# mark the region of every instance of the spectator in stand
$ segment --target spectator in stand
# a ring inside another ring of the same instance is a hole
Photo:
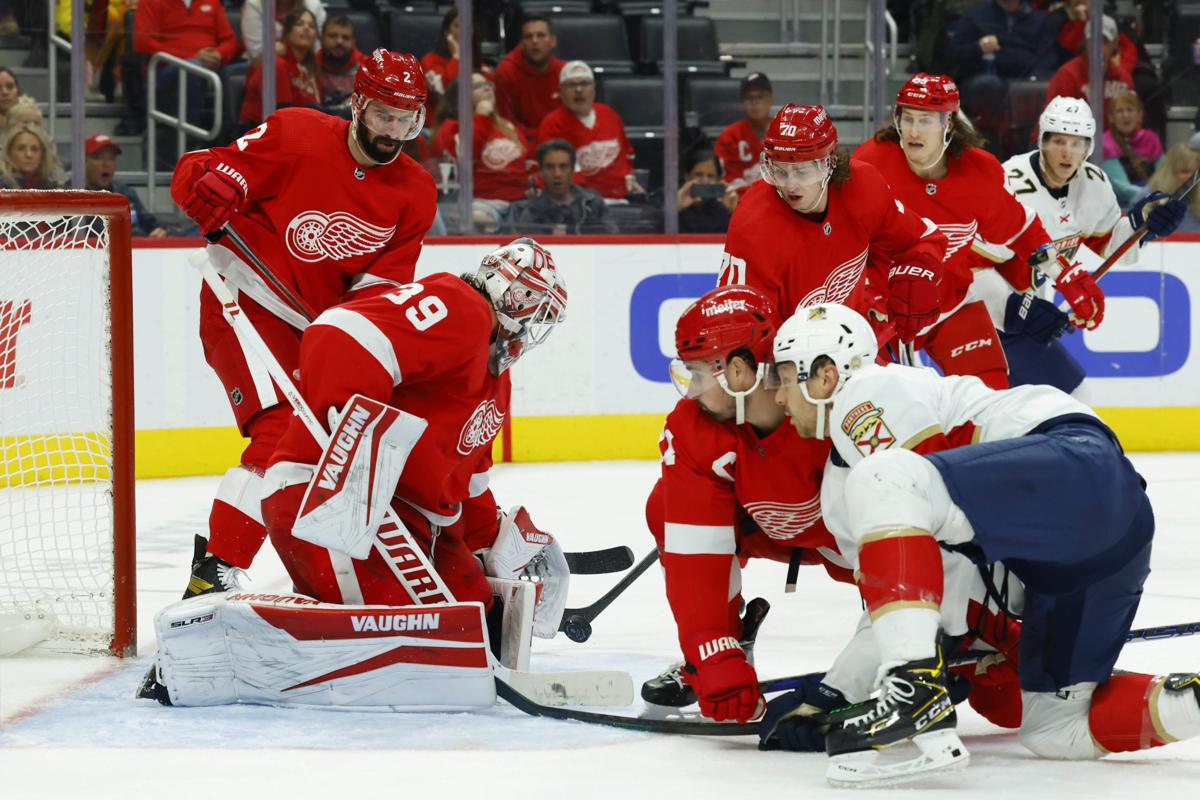
[[[609,203],[626,201],[627,194],[636,193],[644,194],[645,190],[637,183],[633,173],[634,152],[626,136],[623,124],[616,112],[605,104],[595,102],[595,82],[592,70],[584,61],[572,61],[565,64],[560,73],[560,87],[563,105],[545,117],[537,130],[537,143],[564,138],[573,146],[577,158],[575,183],[594,189]]]
[[[740,87],[740,101],[746,117],[728,126],[720,133],[715,146],[715,153],[719,157],[726,181],[732,187],[740,192],[759,178],[759,162],[762,149],[761,138],[773,116],[773,95],[770,81],[764,73],[753,72],[743,78]]]
[[[13,189],[57,189],[62,187],[64,180],[56,158],[54,146],[40,126],[20,125],[9,130],[3,144],[3,161],[0,165],[0,188]]]
[[[85,22],[86,79],[89,93],[102,94],[107,102],[113,102],[117,78],[118,61],[124,49],[125,37],[124,17],[127,11],[137,7],[137,0],[84,0]],[[72,0],[57,0],[55,19],[58,33],[67,39],[71,38]]]
[[[137,235],[159,238],[167,235],[167,230],[158,225],[155,216],[145,209],[137,193],[132,187],[114,180],[116,169],[117,156],[121,154],[121,148],[107,135],[94,135],[85,140],[85,189],[92,191],[106,191],[122,194],[129,200],[133,233]]]
[[[44,128],[44,118],[35,101],[27,96],[22,96],[15,105],[11,106],[3,118],[4,131],[22,125],[31,125]]]
[[[285,55],[276,56],[276,104],[279,108],[291,106],[316,106],[321,98],[316,78],[316,60],[314,52],[317,33],[315,16],[306,8],[298,7],[288,13],[283,22],[282,42],[285,46]],[[244,99],[239,118],[243,125],[257,125],[263,119],[262,96],[262,69],[260,60],[252,65],[247,77]]]
[[[242,41],[247,59],[252,61],[258,59],[262,50],[262,0],[245,0],[240,25]],[[277,55],[286,55],[283,48],[284,28],[284,20],[294,11],[303,8],[311,12],[316,22],[316,30],[322,30],[326,19],[326,11],[321,0],[275,0],[275,36]]]
[[[438,40],[432,51],[424,55],[421,60],[428,89],[427,105],[430,116],[434,114],[450,82],[457,79],[459,68],[458,54],[459,50],[458,40],[459,36],[458,11],[457,7],[452,7],[444,14]],[[481,50],[480,29],[478,25],[473,29],[472,52],[472,67],[490,80],[494,80],[494,74],[491,67],[483,63]],[[531,133],[533,127],[526,126]]]
[[[720,162],[711,150],[699,150],[692,153],[684,162],[685,182],[678,191],[679,232],[699,234],[710,233],[725,233],[738,199],[738,193],[733,184],[726,185],[722,182]]]
[[[366,56],[357,49],[352,21],[344,15],[336,15],[326,19],[321,33],[320,48],[316,55],[316,76],[321,95],[322,110],[350,118],[349,98],[353,91],[355,75],[360,65],[366,60]]]
[[[13,12],[12,4],[12,0],[0,0],[0,36],[14,36],[20,34],[20,28]]]
[[[20,87],[15,73],[7,67],[0,67],[0,115],[7,114],[22,97]]]
[[[536,163],[533,159],[533,142],[527,133],[497,112],[494,85],[479,71],[472,75],[472,99],[474,104],[472,161],[473,169],[473,221],[489,232],[496,232],[507,220],[511,203],[524,199],[530,187]],[[439,117],[444,120],[438,129],[433,142],[433,154],[454,159],[458,158],[459,126],[457,115],[457,80],[451,80],[443,97]]]
[[[1008,81],[1016,79],[1047,80],[1059,65],[1059,56],[1054,42],[1055,30],[1044,12],[1032,9],[1025,0],[985,0],[963,12],[949,33],[949,49],[954,65],[953,74],[961,87],[963,111],[973,120],[981,133],[995,141],[1006,122],[1003,116]]]
[[[1082,53],[1086,43],[1086,28],[1089,0],[1067,0],[1061,7],[1051,14],[1051,18],[1060,18],[1062,22],[1056,38],[1057,43],[1065,55],[1064,61]],[[1123,32],[1118,32],[1119,60],[1130,72],[1138,60],[1137,44]]]
[[[562,139],[552,139],[539,144],[537,154],[542,188],[534,197],[512,204],[512,226],[517,233],[573,234],[578,233],[617,233],[616,227],[607,217],[607,206],[602,197],[592,190],[574,184],[572,179],[575,173],[575,152],[570,143]]]
[[[233,32],[221,4],[212,0],[139,0],[134,23],[134,51],[146,57],[162,52],[216,71],[233,60],[240,51],[240,45]],[[172,64],[164,64],[158,68],[156,101],[159,108],[175,109],[177,105],[178,68]],[[206,83],[198,76],[187,74],[188,120],[194,124],[204,126],[206,113]],[[137,113],[137,101],[126,86],[126,98],[131,104],[131,112]]]
[[[1152,192],[1162,192],[1170,195],[1188,181],[1200,166],[1200,151],[1193,149],[1186,143],[1179,143],[1168,149],[1144,189],[1135,200],[1135,203]],[[1200,191],[1194,190],[1187,196],[1188,212],[1175,232],[1182,233],[1200,233]]]
[[[1163,154],[1163,145],[1156,133],[1144,127],[1142,105],[1136,94],[1126,91],[1115,95],[1109,102],[1108,126],[1103,134],[1103,169],[1110,179],[1118,200],[1123,210],[1128,210],[1132,201],[1145,185]]]
[[[1104,78],[1104,115],[1107,120],[1109,113],[1109,100],[1122,91],[1134,91],[1133,79],[1129,71],[1119,63],[1118,27],[1113,17],[1105,15],[1102,22],[1103,43],[1102,52],[1106,64]],[[1082,53],[1063,64],[1051,79],[1047,88],[1046,102],[1059,96],[1089,99],[1088,72],[1088,62],[1086,47]],[[1085,27],[1085,40],[1090,34],[1090,27]]]
[[[560,107],[560,73],[565,63],[553,54],[556,41],[550,21],[546,16],[525,16],[521,26],[521,44],[509,53],[496,69],[495,76],[498,103],[501,113],[531,131],[537,130],[543,119],[551,112]]]

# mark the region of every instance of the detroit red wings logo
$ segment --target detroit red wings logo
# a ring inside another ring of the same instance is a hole
[[[804,307],[820,303],[841,303],[848,297],[858,283],[866,264],[869,250],[865,248],[862,252],[832,270],[822,285],[815,288],[802,299],[797,307]]]
[[[620,152],[619,140],[613,139],[595,141],[579,148],[576,154],[580,172],[586,175],[594,175],[614,162]]]
[[[390,239],[395,230],[395,226],[388,228],[373,225],[345,212],[335,212],[328,215],[316,209],[298,214],[289,224],[285,234],[286,247],[294,257],[305,262],[314,262],[327,259],[336,260],[346,259],[375,252],[382,248]]]
[[[953,254],[968,244],[974,239],[977,228],[977,221],[973,220],[969,223],[961,224],[941,224],[936,227],[947,237],[948,244],[943,261],[949,261]]]
[[[457,448],[458,452],[463,455],[468,455],[475,449],[491,442],[500,430],[506,413],[497,408],[494,400],[488,399],[479,404],[465,423],[461,432]]]
[[[797,503],[787,503],[772,501],[761,501],[748,503],[743,506],[765,533],[772,539],[781,540],[790,539],[802,533],[814,524],[821,517],[820,498],[818,494],[805,502]]]

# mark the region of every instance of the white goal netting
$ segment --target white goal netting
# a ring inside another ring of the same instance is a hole
[[[107,649],[114,630],[113,398],[111,374],[111,308],[109,290],[109,230],[104,218],[67,213],[10,216],[0,209],[0,617],[0,635],[14,640],[40,628],[41,648],[83,651]]]

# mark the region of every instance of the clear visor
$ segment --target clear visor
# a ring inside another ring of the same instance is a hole
[[[728,393],[733,394],[722,381],[723,369],[719,361],[684,361],[676,357],[669,363],[669,371],[672,383],[681,396],[687,399],[694,399],[719,384]],[[772,392],[780,387],[779,377],[772,365],[760,364],[759,369],[761,380],[759,385]]]
[[[425,113],[423,108],[414,111],[391,107],[376,101],[368,101],[359,116],[361,124],[372,134],[402,141],[406,141],[415,137],[423,125]]]
[[[897,129],[901,134],[912,134],[923,136],[943,132],[948,122],[948,114],[944,112],[921,111],[902,107],[897,107],[895,111],[894,122]]]
[[[770,160],[764,151],[760,160],[760,171],[764,180],[768,183],[782,189],[806,187],[820,184],[832,173],[832,157],[828,156],[812,161],[790,163]]]

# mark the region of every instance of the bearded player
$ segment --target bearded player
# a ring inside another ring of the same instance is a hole
[[[685,661],[644,684],[642,698],[659,705],[680,706],[699,701],[702,712],[713,719],[748,719],[756,715],[761,698],[749,652],[766,607],[764,600],[750,601],[745,619],[739,619],[741,569],[749,558],[766,558],[790,564],[788,585],[794,585],[799,564],[822,563],[835,579],[852,581],[821,519],[819,499],[821,473],[829,449],[827,443],[802,439],[789,427],[769,385],[770,345],[779,320],[772,302],[759,289],[735,285],[715,288],[687,308],[676,326],[677,359],[672,362],[672,380],[684,396],[668,416],[660,441],[662,472],[647,502],[648,524],[658,546],[665,575],[667,596],[677,625],[679,642]]]
[[[244,312],[288,372],[296,369],[301,335],[309,321],[334,304],[347,290],[382,280],[410,283],[423,239],[436,213],[436,191],[432,178],[400,149],[422,129],[426,89],[421,67],[412,55],[377,49],[356,73],[350,122],[302,107],[282,109],[230,145],[186,153],[173,176],[172,197],[207,235],[229,224],[300,304],[296,306],[251,267],[252,259],[226,239],[209,246],[211,259],[227,283],[233,287]],[[264,468],[293,414],[270,380],[240,345],[209,288],[201,289],[201,337],[206,359],[223,385],[242,435],[250,440],[238,465],[223,476],[209,519],[209,542],[198,536],[187,597],[234,586],[240,569],[248,567],[267,535],[260,512]]]
[[[1006,260],[976,243],[976,238],[1002,245],[1022,263],[1051,241],[1036,214],[1019,203],[1006,189],[1003,169],[995,157],[982,148],[982,140],[959,110],[959,90],[949,77],[918,73],[898,91],[893,121],[856,149],[855,158],[876,166],[902,204],[938,225],[949,241],[939,292],[940,318],[919,333],[915,344],[936,362],[945,374],[973,374],[995,389],[1008,387],[1008,366],[985,303],[968,296],[974,271]],[[1068,299],[1081,325],[1103,312],[1103,296],[1085,268],[1069,266],[1058,275],[1057,286]]]
[[[821,302],[843,302],[865,313],[873,307],[907,343],[939,317],[939,288],[947,240],[932,222],[926,221],[898,201],[877,169],[838,150],[836,129],[823,107],[787,104],[778,112],[764,135],[760,166],[763,179],[747,189],[730,221],[719,284],[747,284],[763,290],[782,315],[790,314],[795,308]]]
[[[1115,194],[1104,171],[1086,161],[1094,148],[1095,122],[1086,100],[1059,96],[1050,102],[1039,118],[1038,148],[1005,161],[1007,186],[1019,202],[1038,215],[1060,254],[1073,261],[1080,261],[1084,250],[1104,259],[1138,228],[1145,226],[1148,233],[1117,262],[1123,265],[1137,263],[1139,246],[1172,233],[1184,219],[1186,204],[1155,191],[1134,205],[1127,218],[1123,217]],[[1053,294],[1045,279],[1054,275],[1045,265],[1032,272],[1019,255],[993,272],[978,273],[975,291],[986,302],[1007,355],[1012,385],[1044,383],[1073,394],[1078,392],[1085,374],[1081,365],[1058,340],[1068,325],[1067,316],[1051,302]],[[1079,310],[1072,301],[1072,321],[1078,324]],[[1056,285],[1070,301],[1060,275]],[[1095,318],[1085,327],[1093,327],[1101,321]]]
[[[186,706],[233,702],[247,694],[258,702],[372,706],[396,704],[380,697],[407,696],[401,676],[415,669],[426,682],[448,671],[472,685],[486,671],[479,608],[473,616],[459,604],[493,605],[488,576],[512,580],[535,575],[540,589],[533,613],[533,634],[548,638],[557,634],[570,574],[556,538],[536,528],[522,505],[500,515],[487,489],[492,441],[508,412],[509,366],[546,339],[564,317],[567,294],[550,254],[531,239],[519,239],[485,256],[477,270],[461,276],[438,272],[406,285],[379,280],[322,313],[305,331],[299,354],[300,392],[318,420],[331,419],[329,443],[322,448],[298,416],[293,416],[272,457],[264,481],[270,490],[261,508],[273,542],[299,595],[286,596],[286,619],[273,598],[265,610],[246,604],[246,594],[186,599],[163,613],[193,619],[198,609],[214,608],[234,634],[194,633],[160,621],[160,654],[139,695]],[[416,630],[439,630],[462,647],[419,647],[410,652],[379,647],[378,634],[403,632],[394,614]],[[384,514],[389,505],[437,574],[433,577],[409,556]],[[358,614],[360,633],[367,618],[385,620],[371,642],[346,631],[347,613]],[[309,641],[327,640],[326,654],[305,661]],[[334,669],[356,651],[364,659],[347,668]],[[334,698],[298,690],[327,685]],[[314,601],[357,609],[314,608]],[[461,614],[467,618],[461,629],[449,622]],[[247,638],[259,646],[241,647]]]

